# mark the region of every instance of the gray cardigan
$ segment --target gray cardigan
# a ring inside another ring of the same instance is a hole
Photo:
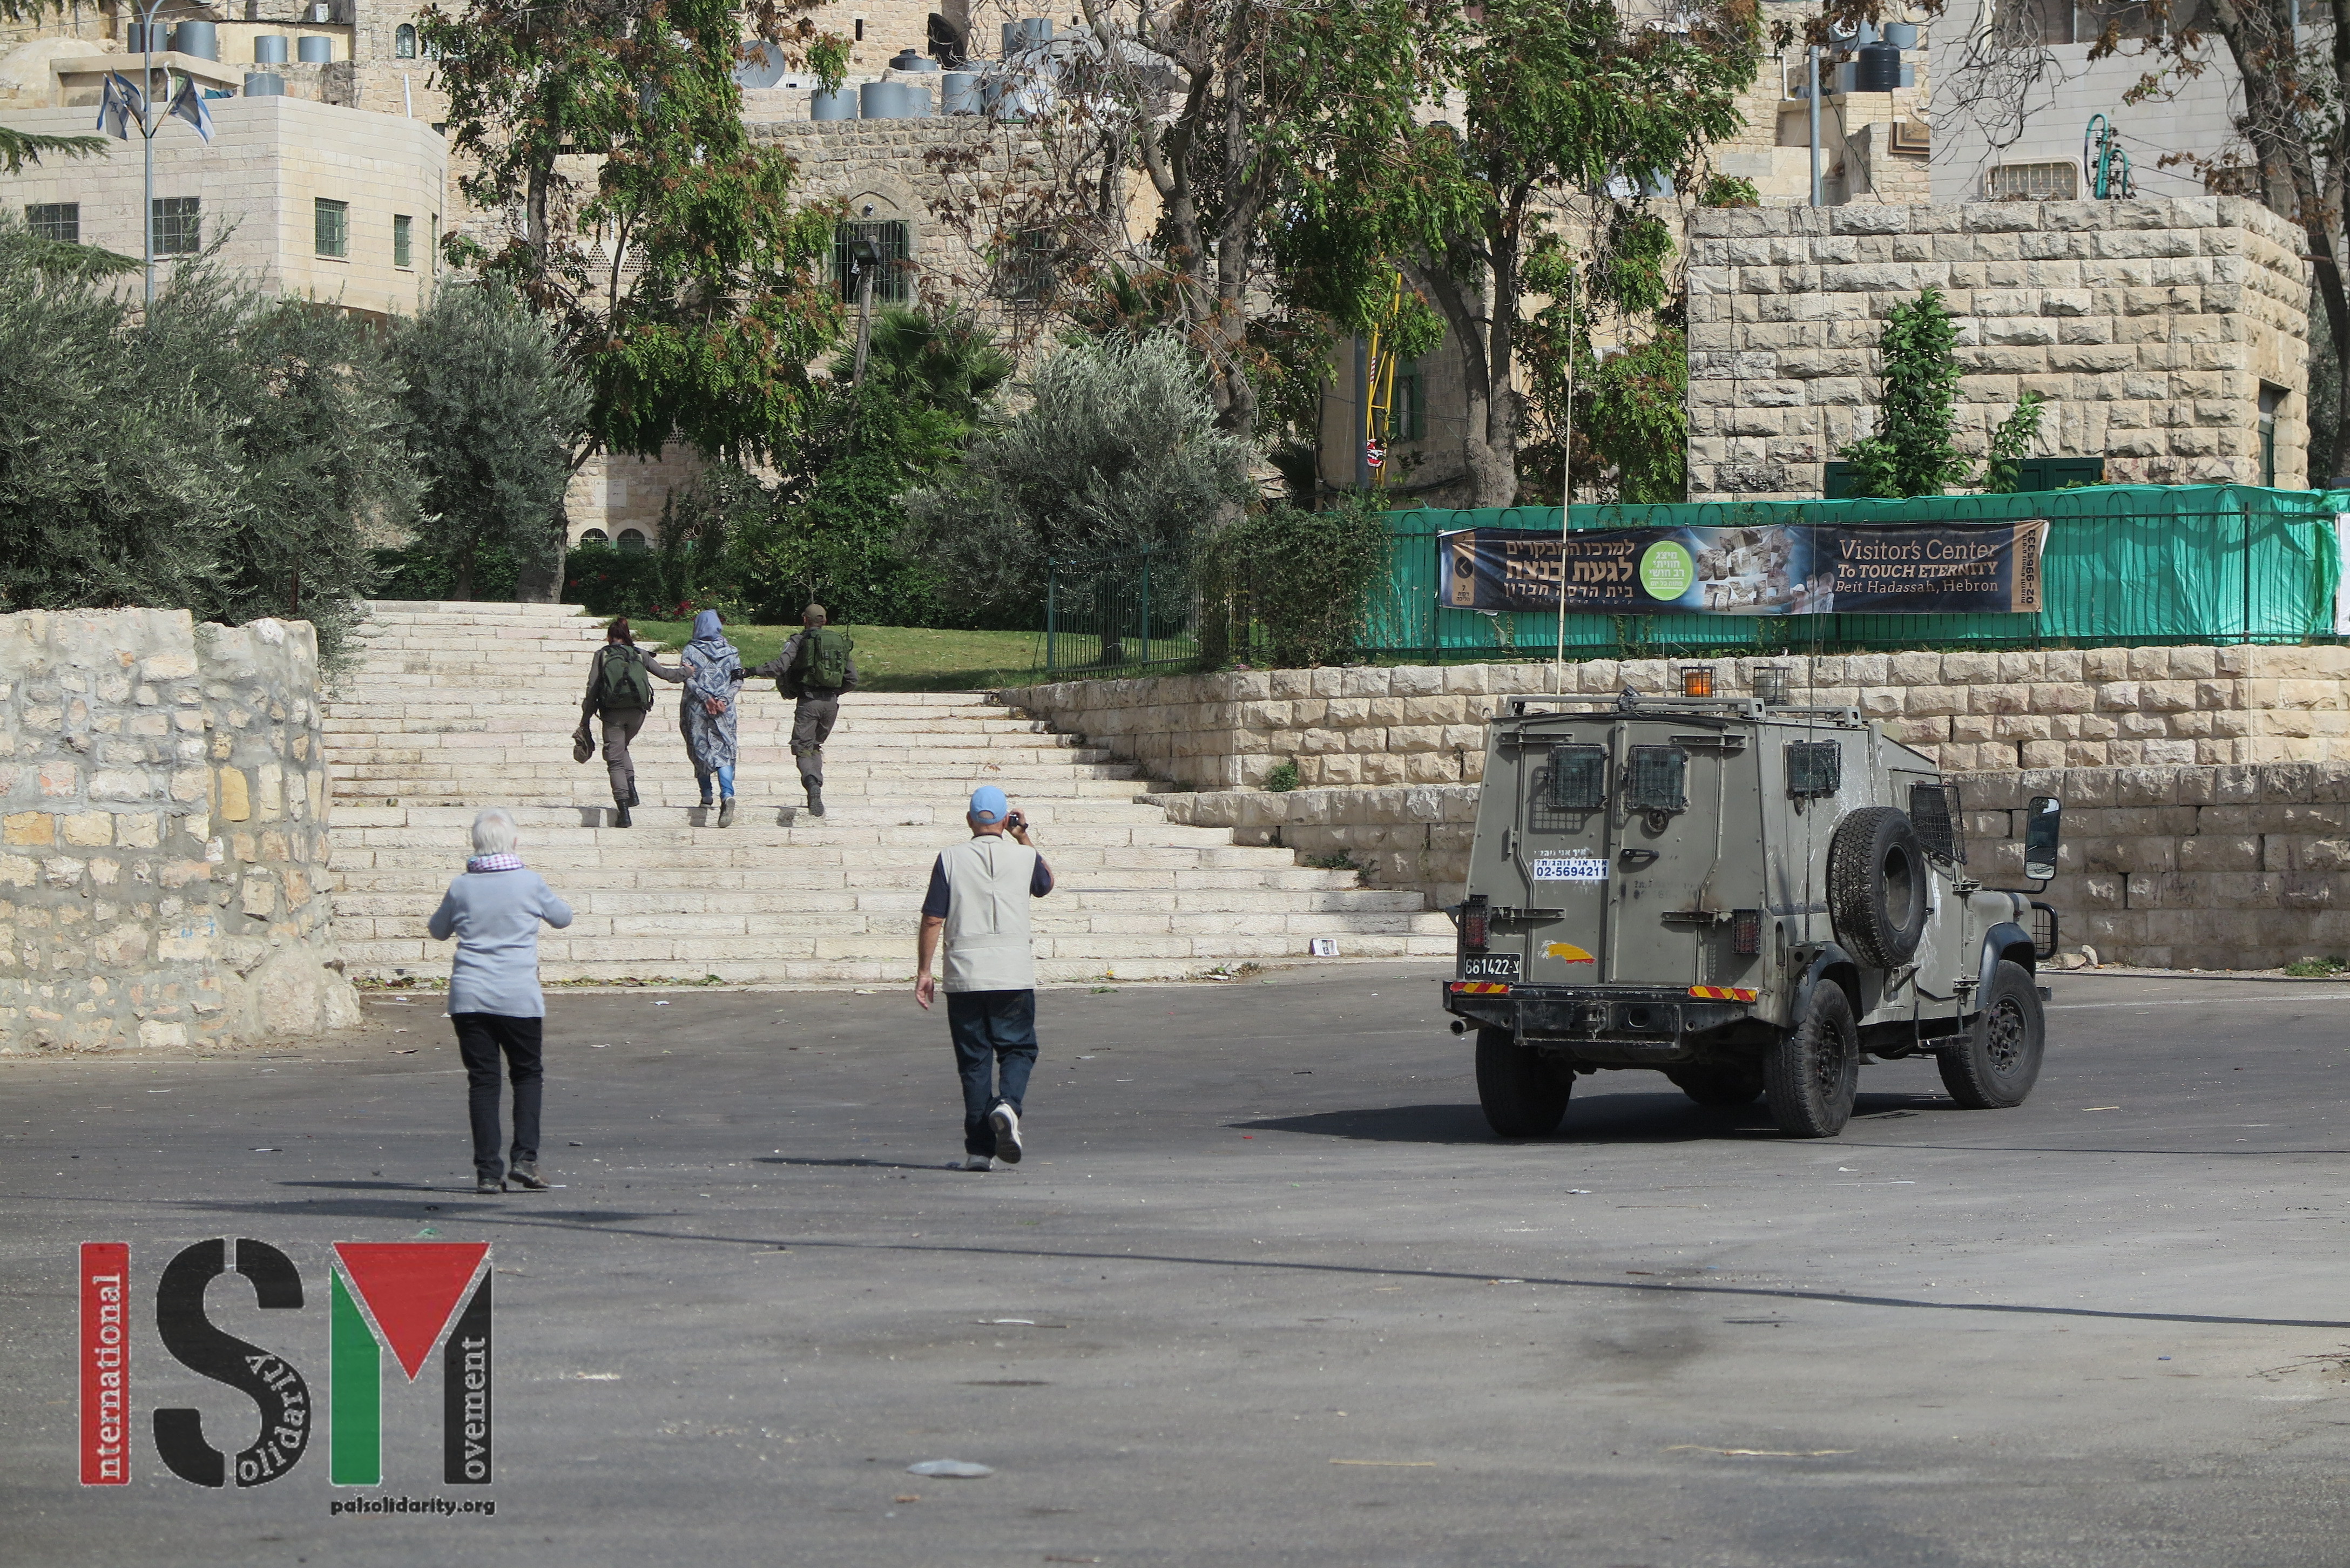
[[[535,871],[520,869],[466,873],[454,879],[427,927],[433,940],[459,939],[449,989],[449,1013],[480,1012],[512,1017],[544,1018],[546,1008],[537,973],[537,929],[540,919],[559,929],[571,924],[574,912]]]

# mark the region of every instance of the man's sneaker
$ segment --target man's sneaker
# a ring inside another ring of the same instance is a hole
[[[499,1179],[484,1175],[477,1175],[476,1195],[496,1195],[504,1193],[505,1189],[504,1182]]]
[[[962,1168],[967,1171],[987,1171],[993,1169],[993,1162],[990,1156],[973,1154],[967,1156]]]
[[[527,1190],[546,1190],[550,1185],[540,1175],[536,1161],[517,1161],[512,1165],[508,1178],[514,1185]]]
[[[718,826],[723,828],[731,826],[733,823],[736,806],[735,798],[730,795],[723,797],[718,819]]]
[[[1008,1164],[1017,1164],[1024,1156],[1018,1114],[1008,1105],[998,1105],[990,1115],[990,1123],[995,1135],[997,1158]]]

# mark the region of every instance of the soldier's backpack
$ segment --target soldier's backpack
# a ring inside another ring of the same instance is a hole
[[[795,686],[839,691],[847,681],[853,642],[847,634],[829,625],[806,630],[803,635],[793,670]]]
[[[608,644],[597,654],[596,696],[598,708],[619,711],[649,711],[652,704],[651,680],[636,649],[620,644]]]

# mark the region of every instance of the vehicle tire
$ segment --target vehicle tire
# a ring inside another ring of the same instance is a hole
[[[1510,1029],[1482,1026],[1478,1032],[1474,1065],[1481,1104],[1492,1132],[1503,1138],[1540,1137],[1555,1131],[1562,1119],[1573,1088],[1573,1073],[1557,1069],[1533,1050],[1517,1044]]]
[[[1667,1069],[1666,1076],[1697,1104],[1711,1106],[1739,1106],[1751,1104],[1764,1092],[1764,1074],[1760,1064],[1707,1064]]]
[[[1854,1109],[1860,1052],[1851,1002],[1840,985],[1825,979],[1814,984],[1802,1018],[1771,1050],[1765,1058],[1765,1087],[1773,1117],[1783,1135],[1799,1137],[1831,1137],[1841,1132]]]
[[[1970,1109],[2008,1109],[2022,1104],[2036,1081],[2044,1053],[2044,1018],[2033,972],[2011,960],[1997,962],[1991,983],[1981,996],[1981,1006],[1963,1037],[1963,1044],[1938,1053],[1938,1065],[1947,1091],[1961,1106]]]
[[[1828,904],[1838,939],[1858,961],[1874,968],[1891,969],[1909,961],[1922,939],[1928,913],[1928,869],[1922,845],[1908,815],[1894,806],[1870,806],[1850,812],[1839,822],[1831,840],[1828,857]]]

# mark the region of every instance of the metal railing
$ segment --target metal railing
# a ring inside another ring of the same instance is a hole
[[[1201,661],[1201,609],[1191,556],[1184,551],[1145,549],[1048,560],[1042,669],[1107,679],[1195,665]]]

